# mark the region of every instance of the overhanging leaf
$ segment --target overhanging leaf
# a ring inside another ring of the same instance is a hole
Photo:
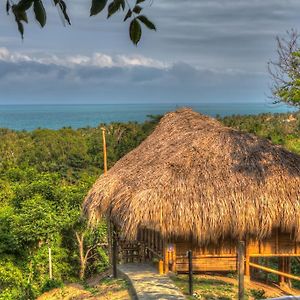
[[[92,0],[92,4],[90,10],[90,16],[92,16],[96,15],[102,11],[105,7],[107,3],[107,0]]]
[[[28,23],[28,20],[27,15],[25,10],[21,9],[20,8],[18,5],[13,5],[12,8],[12,10],[15,16],[16,21],[23,21],[27,23]]]
[[[17,21],[18,29],[19,33],[20,32],[22,40],[24,37],[24,27],[22,23],[20,22],[22,21]]]
[[[141,15],[137,17],[146,27],[152,30],[156,30],[156,28],[155,24],[148,19],[145,15]]]
[[[136,3],[137,4],[144,2],[146,0],[137,0]]]
[[[108,14],[107,18],[111,17],[114,14],[118,11],[121,5],[121,2],[117,0],[116,0],[112,2],[111,2],[108,7]]]
[[[9,0],[7,0],[6,5],[6,10],[8,16],[9,14],[10,8],[11,6]]]
[[[36,19],[40,24],[43,28],[45,26],[46,22],[46,13],[45,9],[41,0],[34,0],[34,11]]]
[[[126,5],[125,4],[125,0],[121,0],[121,5],[123,12],[125,9]]]
[[[142,8],[141,6],[137,5],[133,8],[133,12],[137,14],[139,14],[141,12]]]
[[[71,24],[70,19],[67,13],[67,7],[64,1],[62,0],[58,0],[58,3],[60,7],[62,12],[65,19],[68,23],[70,26]]]
[[[136,18],[134,18],[131,22],[130,24],[129,33],[131,41],[136,45],[137,45],[141,38],[142,32],[141,26]]]
[[[124,21],[124,22],[129,18],[132,16],[132,12],[130,8],[125,16]]]
[[[20,1],[19,1],[17,5],[18,5],[18,7],[22,10],[27,10],[32,6],[33,0],[22,0]]]

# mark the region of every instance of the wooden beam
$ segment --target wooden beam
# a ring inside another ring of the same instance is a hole
[[[204,255],[200,254],[196,254],[198,255],[194,255],[194,259],[201,258],[236,258],[236,254],[219,254],[215,255],[209,254],[210,255],[202,254]],[[177,258],[186,258],[186,255],[177,255]]]
[[[298,254],[282,253],[278,254],[280,253],[265,254],[261,254],[251,253],[248,255],[251,257],[300,257],[300,253]]]
[[[245,242],[243,241],[239,241],[238,244],[238,267],[238,300],[244,300],[245,293],[244,288],[244,262],[245,246]]]
[[[287,278],[293,279],[299,281],[300,281],[300,277],[290,274],[279,271],[266,267],[250,262],[250,266],[255,268],[260,269],[267,272],[273,273],[277,275],[281,275]]]

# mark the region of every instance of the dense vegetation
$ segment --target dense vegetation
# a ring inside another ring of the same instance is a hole
[[[100,272],[108,266],[106,233],[105,222],[92,230],[88,228],[80,210],[84,196],[97,176],[101,174],[103,168],[101,130],[102,125],[96,128],[85,128],[76,130],[65,128],[58,130],[38,129],[31,132],[0,129],[0,276],[0,300],[34,299],[39,294],[63,283],[82,280],[96,272]],[[275,143],[281,144],[300,155],[300,114],[278,115],[265,114],[258,116],[234,116],[220,119],[227,125],[271,139]],[[143,124],[133,123],[114,123],[107,126],[108,165],[112,166],[116,161],[146,138],[157,124],[159,117],[153,117]],[[50,279],[49,268],[49,250],[51,250],[53,279]]]

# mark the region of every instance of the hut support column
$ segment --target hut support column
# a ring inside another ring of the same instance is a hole
[[[163,254],[164,260],[164,273],[167,274],[169,273],[169,253],[168,249],[167,244],[168,243],[164,242],[164,256]]]
[[[243,241],[239,241],[238,244],[238,285],[238,300],[244,300],[244,269],[245,251],[245,242]]]
[[[284,257],[280,257],[279,260],[279,271],[284,272]],[[285,283],[285,280],[284,276],[280,275],[279,278],[279,283],[280,287],[284,287]]]
[[[291,274],[291,259],[290,257],[286,257],[286,272],[290,274]],[[292,286],[291,281],[289,278],[286,278],[286,282],[289,288],[290,287]]]
[[[176,244],[174,244],[174,247],[172,255],[172,263],[173,261],[172,266],[172,272],[176,273],[177,272],[176,265],[176,254],[177,256],[176,251]]]
[[[117,239],[117,235],[115,230],[116,230],[115,226],[113,226],[112,235],[112,259],[113,277],[116,278],[117,278],[117,266],[118,254]]]
[[[249,282],[250,280],[250,263],[249,265],[250,261],[249,250],[248,242],[247,240],[245,247],[245,281]]]
[[[291,271],[290,266],[290,258],[288,257],[283,257],[279,258],[279,271],[290,274]],[[280,275],[279,278],[279,284],[281,288],[283,288],[290,287],[291,283],[289,278],[287,278],[284,276]]]

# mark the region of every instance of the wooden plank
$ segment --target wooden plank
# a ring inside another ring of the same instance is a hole
[[[195,271],[199,272],[199,271],[203,272],[210,271],[235,271],[236,269],[236,255],[235,257],[227,258],[220,258],[216,259],[212,258],[206,259],[208,258],[194,259],[193,257],[193,267]],[[186,256],[185,259],[180,258],[179,262],[177,258],[176,268],[178,272],[187,272],[188,270],[188,261]]]
[[[193,255],[193,259],[202,258],[236,258],[236,254],[227,254],[223,255]],[[184,258],[186,258],[186,255],[176,255],[177,259]]]
[[[194,265],[195,264],[222,264],[222,263],[226,264],[227,262],[231,262],[235,263],[236,261],[236,255],[235,257],[223,258],[210,258],[202,257],[193,258]],[[176,262],[178,264],[187,263],[187,258],[182,258],[178,259],[177,257]]]
[[[274,274],[283,276],[287,278],[293,279],[299,281],[300,281],[300,277],[287,273],[279,271],[266,267],[250,262],[250,266],[255,268],[260,269],[267,272],[274,273]]]

